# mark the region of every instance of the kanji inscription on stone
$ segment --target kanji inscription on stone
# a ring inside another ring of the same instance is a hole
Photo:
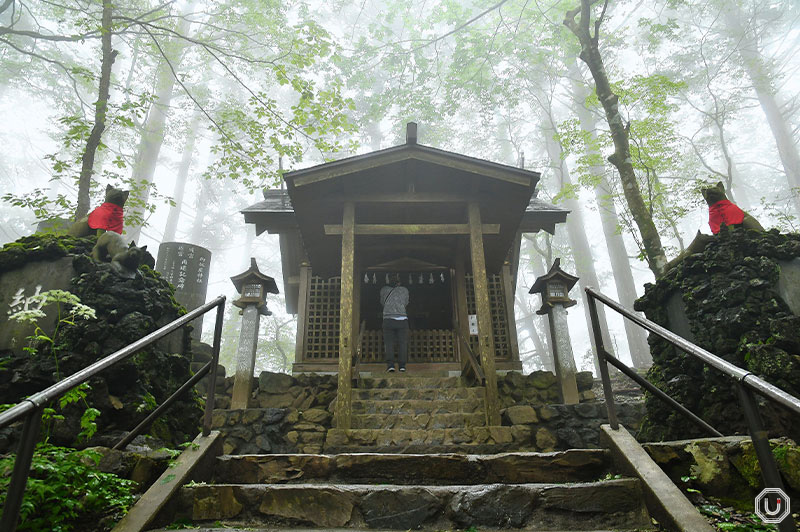
[[[163,275],[165,279],[175,287],[175,298],[189,310],[193,310],[206,302],[208,275],[211,259],[211,253],[208,249],[191,244],[179,242],[163,242],[159,247],[156,269]],[[193,327],[192,337],[199,341],[202,331],[202,322],[199,318],[192,323]]]

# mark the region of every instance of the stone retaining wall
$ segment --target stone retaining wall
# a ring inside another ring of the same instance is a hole
[[[296,376],[280,373],[262,372],[253,385],[253,394],[246,409],[228,410],[233,386],[233,377],[225,379],[225,392],[216,402],[213,420],[213,428],[222,432],[226,436],[222,451],[227,454],[300,453],[321,453],[326,432],[331,426],[338,378],[334,375],[305,374]]]
[[[217,398],[212,427],[225,435],[224,452],[230,454],[297,453],[320,453],[332,422],[337,382],[335,375],[292,375],[263,372],[254,384],[254,391],[247,410],[228,410],[233,379],[225,379],[224,395]],[[576,405],[557,405],[558,391],[555,376],[549,372],[535,372],[529,375],[511,373],[498,377],[498,387],[500,394],[502,421],[504,426],[520,427],[519,431],[530,434],[530,447],[545,451],[575,448],[599,448],[599,426],[607,421],[605,402],[597,401],[591,389],[593,383],[591,372],[578,373],[579,389],[583,402]],[[617,405],[617,413],[621,423],[633,431],[638,430],[643,413],[642,402],[628,402]]]

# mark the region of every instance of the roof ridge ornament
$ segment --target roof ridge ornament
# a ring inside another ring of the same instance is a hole
[[[408,122],[406,126],[406,144],[413,145],[417,144],[417,138],[418,140],[417,131],[417,123],[413,122]]]

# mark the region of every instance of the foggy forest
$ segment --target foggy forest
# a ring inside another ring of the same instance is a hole
[[[126,238],[156,250],[160,242],[179,241],[203,246],[212,252],[208,297],[238,295],[229,277],[246,270],[253,256],[264,274],[282,278],[277,235],[257,235],[239,212],[262,198],[262,189],[281,189],[281,173],[404,143],[406,122],[417,122],[421,144],[542,173],[537,197],[571,212],[554,234],[524,234],[515,304],[521,357],[526,370],[548,368],[546,320],[535,313],[541,302],[527,291],[558,257],[563,269],[581,278],[571,294],[579,302],[568,315],[578,369],[593,369],[588,319],[581,291],[591,285],[628,307],[700,231],[710,235],[701,187],[723,181],[729,197],[768,228],[797,232],[800,209],[800,77],[800,4],[794,0],[192,0],[110,2],[106,0],[0,0],[0,245],[33,233],[40,221],[79,218],[101,202],[107,184],[132,191],[126,207]],[[291,371],[296,324],[280,295],[269,297],[270,316],[261,321],[257,370]],[[608,315],[613,350],[630,363],[632,352],[647,351],[645,333]],[[226,314],[221,362],[232,369],[241,317],[233,307]]]

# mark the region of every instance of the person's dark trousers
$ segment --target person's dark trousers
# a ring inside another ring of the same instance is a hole
[[[408,319],[401,320],[389,319],[383,319],[383,338],[385,349],[387,367],[394,367],[395,359],[395,347],[397,350],[397,361],[400,368],[405,368],[407,359],[408,334],[409,328]]]

